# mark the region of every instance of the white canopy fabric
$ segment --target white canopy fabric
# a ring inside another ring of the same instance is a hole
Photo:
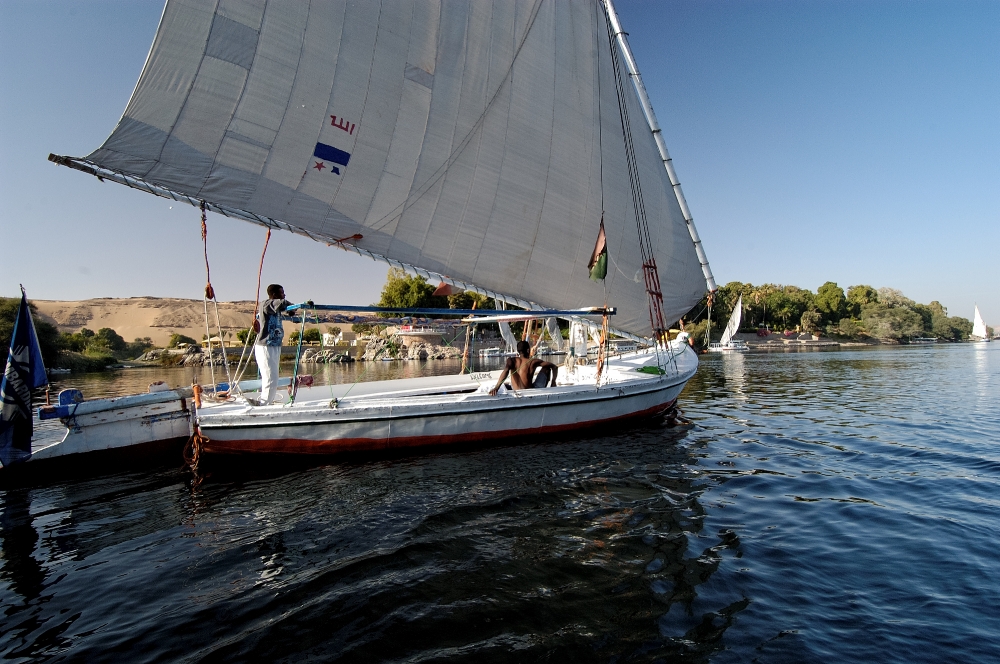
[[[607,304],[619,310],[611,324],[618,330],[648,337],[651,329],[604,7],[596,0],[515,0],[493,3],[470,0],[387,0],[381,3],[325,0],[169,0],[139,82],[121,120],[105,144],[81,161],[263,223],[275,223],[327,242],[361,233],[358,251],[442,276],[453,283],[507,296],[510,301],[560,309]],[[699,260],[633,87],[625,86],[634,144],[667,324],[686,313],[707,290]],[[605,283],[590,281],[587,267],[603,214],[610,261]]]

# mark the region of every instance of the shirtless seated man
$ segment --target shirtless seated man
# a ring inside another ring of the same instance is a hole
[[[511,387],[516,390],[545,387],[550,383],[552,387],[556,387],[557,366],[549,362],[528,356],[532,348],[525,340],[517,343],[518,356],[507,360],[503,371],[496,386],[490,391],[490,395],[495,395],[506,378],[510,376]],[[537,377],[533,378],[535,370],[539,370]]]

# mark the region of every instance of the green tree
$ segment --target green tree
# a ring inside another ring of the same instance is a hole
[[[31,311],[37,338],[45,365],[49,368],[57,366],[59,352],[62,345],[60,335],[56,327],[43,320],[39,320],[35,305],[29,301],[28,306]],[[2,353],[2,361],[5,365],[15,322],[20,304],[20,298],[0,298],[0,353]]]
[[[154,346],[150,337],[144,337],[142,338],[137,338],[132,342],[127,344],[125,349],[125,355],[130,358],[134,358],[138,357]]]
[[[342,332],[342,328],[338,326],[331,326],[327,328],[327,332],[330,334],[335,335],[340,335]]]
[[[857,338],[862,336],[863,330],[852,318],[842,318],[838,324],[838,330],[841,335],[853,338]]]
[[[750,318],[750,310],[752,285],[734,281],[719,288],[716,292],[713,305],[713,318],[719,321],[724,321],[731,313],[735,307],[741,295],[743,296],[744,313],[742,319],[741,326],[754,326]]]
[[[896,341],[921,335],[923,331],[923,322],[919,314],[907,307],[893,307],[880,302],[866,305],[862,308],[862,323],[868,334],[881,340],[889,340]]]
[[[244,345],[247,343],[247,339],[251,336],[251,328],[244,328],[236,331],[236,337],[239,343]]]
[[[886,287],[878,289],[878,302],[887,306],[896,308],[903,307],[912,308],[916,303],[912,300],[904,295],[900,290]]]
[[[305,330],[302,336],[303,342],[310,343],[319,343],[321,340],[321,333],[319,329],[315,328],[310,328]],[[295,329],[289,336],[289,343],[293,345],[298,344],[299,335],[299,331]]]
[[[112,351],[121,351],[125,350],[127,346],[127,342],[111,328],[101,328],[95,334],[88,347],[105,348]]]
[[[847,313],[857,319],[861,314],[861,309],[864,305],[878,303],[878,292],[870,286],[864,285],[856,285],[848,288],[846,296],[846,301]]]
[[[928,305],[924,305],[915,303],[909,308],[921,317],[923,333],[929,334],[932,333],[933,327],[933,310]]]
[[[814,296],[810,291],[793,286],[783,286],[775,289],[764,299],[771,316],[781,321],[786,328],[793,324],[793,321],[800,321],[802,314],[815,308]]]
[[[823,316],[817,311],[812,310],[803,313],[800,318],[801,327],[804,332],[808,332],[812,334],[818,334],[820,326]]]
[[[958,341],[963,341],[968,339],[972,332],[973,328],[973,324],[971,320],[958,316],[953,316],[948,319],[949,324],[953,332],[953,340]]]
[[[429,308],[445,308],[449,307],[447,298],[433,295],[435,288],[427,283],[426,279],[420,276],[407,275],[403,270],[396,268],[390,268],[385,285],[383,287],[380,300],[375,306],[386,307]],[[385,317],[390,317],[394,314],[385,314]]]
[[[834,282],[828,281],[818,288],[815,300],[816,308],[825,322],[830,323],[837,321],[845,315],[847,311],[846,305],[847,301],[843,290]]]
[[[185,335],[175,333],[171,335],[168,344],[168,348],[176,348],[181,344],[196,345],[198,342],[194,339]]]

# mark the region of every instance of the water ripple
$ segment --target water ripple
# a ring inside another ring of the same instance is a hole
[[[708,357],[681,399],[694,425],[676,430],[655,426],[590,438],[308,466],[221,469],[199,482],[177,470],[122,473],[0,493],[0,655],[12,661],[301,661],[472,661],[887,662],[988,661],[1000,651],[998,552],[1000,343],[985,351],[965,345],[835,352]]]

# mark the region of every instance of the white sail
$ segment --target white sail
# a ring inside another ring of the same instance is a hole
[[[980,339],[988,339],[988,335],[985,322],[981,315],[977,305],[975,305],[974,323],[973,324],[972,337]]]
[[[355,250],[524,305],[565,308],[608,304],[619,309],[612,326],[633,334],[650,335],[650,321],[611,56],[608,21],[603,4],[595,1],[513,0],[506,2],[391,0],[379,3],[338,0],[169,0],[150,54],[125,113],[105,144],[84,159],[57,158],[110,179],[193,202],[205,201],[210,209],[331,242],[361,233]],[[679,318],[699,300],[707,287],[688,226],[634,87],[625,85],[625,104],[632,119],[632,137],[667,324]],[[610,260],[606,283],[590,281],[586,268],[603,214]]]
[[[732,313],[726,328],[723,333],[720,343],[724,345],[728,344],[736,333],[737,333],[741,322],[742,306],[742,295],[740,295]]]

